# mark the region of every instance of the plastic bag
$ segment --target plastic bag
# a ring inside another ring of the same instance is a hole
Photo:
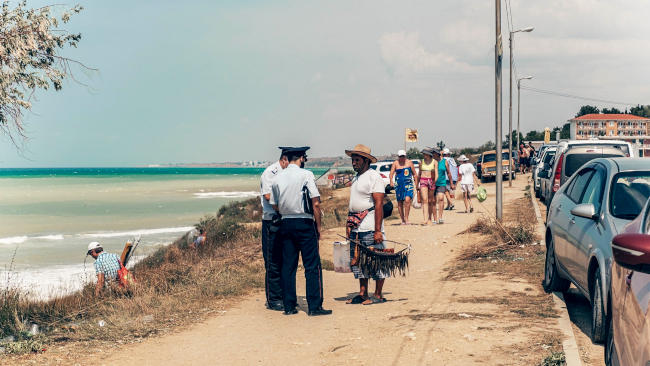
[[[479,202],[484,202],[487,198],[487,192],[485,188],[481,186],[481,187],[478,188],[476,196]]]

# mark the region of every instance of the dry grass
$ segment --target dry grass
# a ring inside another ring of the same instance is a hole
[[[40,351],[49,344],[63,342],[74,342],[129,343],[148,336],[169,331],[181,325],[200,321],[209,315],[224,309],[230,301],[264,287],[264,267],[260,247],[260,228],[245,223],[261,221],[261,206],[258,198],[233,203],[222,207],[215,216],[204,217],[196,226],[206,230],[206,245],[197,250],[188,248],[186,236],[181,237],[172,244],[157,251],[136,265],[132,270],[137,280],[137,287],[128,294],[108,291],[101,299],[93,297],[94,284],[88,285],[80,292],[46,301],[35,301],[27,299],[18,291],[7,288],[0,295],[0,340],[10,335],[16,341],[0,343],[6,353],[20,354]],[[339,226],[347,219],[347,196],[330,190],[321,190],[323,201],[324,221],[324,228]],[[42,333],[33,337],[27,331],[31,323],[38,324]],[[330,271],[334,264],[324,259],[323,268]]]
[[[539,327],[545,320],[558,317],[554,309],[552,297],[542,291],[540,283],[543,274],[545,250],[537,241],[536,220],[529,196],[524,196],[505,207],[503,223],[499,223],[488,217],[482,217],[461,234],[470,237],[473,244],[466,247],[459,255],[456,261],[447,270],[446,280],[455,281],[471,278],[481,278],[487,275],[494,276],[503,281],[524,281],[530,285],[522,291],[508,291],[501,296],[486,297],[482,296],[462,297],[455,301],[462,303],[487,303],[496,305],[519,322],[518,327]],[[530,352],[526,357],[527,364],[553,364],[560,356],[562,349],[560,339],[552,332],[543,332],[524,343],[515,347],[515,351]]]

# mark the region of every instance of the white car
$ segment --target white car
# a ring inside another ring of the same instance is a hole
[[[385,160],[383,161],[379,161],[370,165],[370,168],[378,171],[383,179],[386,186],[390,186],[390,172],[392,164],[394,160],[389,161]],[[419,174],[419,168],[420,164],[419,160],[413,159],[412,161],[416,169],[415,174]]]

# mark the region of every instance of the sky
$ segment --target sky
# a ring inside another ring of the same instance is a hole
[[[309,1],[117,1],[80,1],[85,9],[66,25],[66,30],[83,33],[78,49],[65,49],[62,54],[98,70],[75,74],[86,86],[68,79],[61,92],[38,92],[32,111],[25,115],[28,139],[20,150],[0,136],[0,167],[127,166],[152,164],[262,160],[275,160],[279,145],[309,145],[309,156],[338,156],[358,143],[366,144],[377,154],[388,154],[404,147],[404,128],[419,129],[420,142],[408,146],[432,146],[442,139],[448,147],[477,146],[495,138],[495,83],[494,79],[495,1],[461,0],[419,1],[347,0]],[[504,0],[502,7],[503,49],[503,134],[508,128],[509,69],[507,1],[512,9],[512,30],[533,26],[534,32],[515,34],[516,77],[531,75],[535,78],[521,82],[530,87],[631,104],[650,104],[650,22],[650,2],[634,0],[555,0],[535,1]],[[521,90],[521,122],[523,132],[562,125],[585,104],[625,109],[626,105],[592,102]],[[515,83],[513,119],[516,128],[517,104]],[[43,6],[44,1],[27,1],[30,6]]]

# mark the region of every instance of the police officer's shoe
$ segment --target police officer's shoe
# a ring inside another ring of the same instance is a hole
[[[282,303],[267,303],[266,306],[267,309],[277,311],[283,311],[284,309],[284,307]]]
[[[328,310],[324,309],[321,307],[318,308],[313,310],[309,310],[308,315],[309,316],[313,316],[328,315],[332,314],[332,310]]]
[[[292,309],[284,310],[284,315],[293,315],[298,313],[298,310],[295,308]]]

